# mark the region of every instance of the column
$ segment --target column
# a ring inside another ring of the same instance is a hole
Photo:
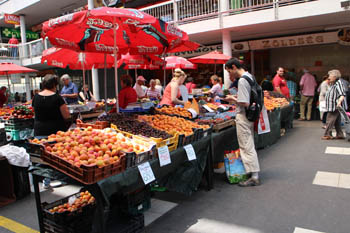
[[[231,43],[232,45],[231,39],[231,35],[229,30],[226,30],[222,31],[222,38],[223,50],[223,54],[227,55],[228,56],[232,57],[232,52]],[[224,68],[224,81],[225,89],[227,89],[230,87],[231,83],[229,76],[229,74]]]
[[[224,12],[229,10],[229,0],[220,0],[219,2],[220,10],[219,8],[220,12]]]
[[[28,74],[25,74],[25,82],[26,96],[26,100],[29,101],[31,100],[31,89],[30,78]]]
[[[23,44],[27,42],[26,37],[26,32],[25,17],[24,15],[20,15],[20,25],[21,39],[21,43]],[[22,46],[22,56],[27,57],[28,53],[28,48],[26,46]]]
[[[91,71],[92,75],[92,80],[93,94],[96,99],[96,100],[100,100],[99,86],[98,71],[98,70],[93,68]],[[106,91],[108,90],[103,90]]]
[[[100,99],[99,86],[98,74],[98,70],[93,68],[91,71],[92,75],[92,79],[93,93],[94,97],[98,100]],[[94,8],[94,1],[92,0],[88,0],[88,9],[90,10]]]
[[[254,50],[251,50],[250,53],[251,57],[250,55],[251,59],[251,74],[255,75],[255,63],[254,54]]]
[[[178,6],[177,4],[178,0],[173,0],[173,19],[176,24],[178,20]]]

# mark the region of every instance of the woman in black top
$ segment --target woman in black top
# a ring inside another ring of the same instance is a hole
[[[87,85],[83,85],[83,87],[79,94],[79,100],[83,102],[86,101],[91,101],[95,102],[96,100],[92,93],[89,89]],[[84,90],[85,88],[85,92]]]
[[[35,113],[34,132],[34,136],[47,136],[55,133],[58,131],[63,131],[67,130],[65,120],[70,118],[70,116],[67,105],[61,96],[56,93],[57,89],[58,81],[58,77],[54,75],[46,75],[42,83],[43,90],[35,95],[33,99],[32,104]]]

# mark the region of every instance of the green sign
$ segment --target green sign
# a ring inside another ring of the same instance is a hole
[[[13,34],[14,34],[17,39],[19,39],[21,38],[21,34],[19,29],[9,28],[1,28],[1,36],[4,38],[11,38]],[[26,38],[30,40],[35,40],[40,38],[39,34],[38,33],[27,30],[26,33]]]

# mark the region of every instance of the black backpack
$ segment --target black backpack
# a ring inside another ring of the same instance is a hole
[[[246,116],[248,120],[254,122],[258,120],[260,116],[260,112],[261,112],[264,105],[264,96],[263,91],[261,87],[256,81],[255,77],[253,76],[252,75],[253,80],[251,79],[247,76],[241,76],[250,84],[251,88],[250,99],[250,106],[245,109],[246,111]]]

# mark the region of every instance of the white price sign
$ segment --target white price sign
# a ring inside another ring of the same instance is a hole
[[[158,149],[158,156],[160,164],[160,167],[162,167],[166,165],[171,164],[171,160],[169,151],[168,146],[164,146],[159,148]]]
[[[196,154],[192,145],[193,144],[191,144],[184,146],[184,148],[185,150],[189,161],[197,159],[196,158]]]
[[[149,162],[145,162],[145,163],[138,165],[138,169],[140,173],[145,185],[146,185],[151,182],[155,180],[155,178],[154,174],[152,170]]]

